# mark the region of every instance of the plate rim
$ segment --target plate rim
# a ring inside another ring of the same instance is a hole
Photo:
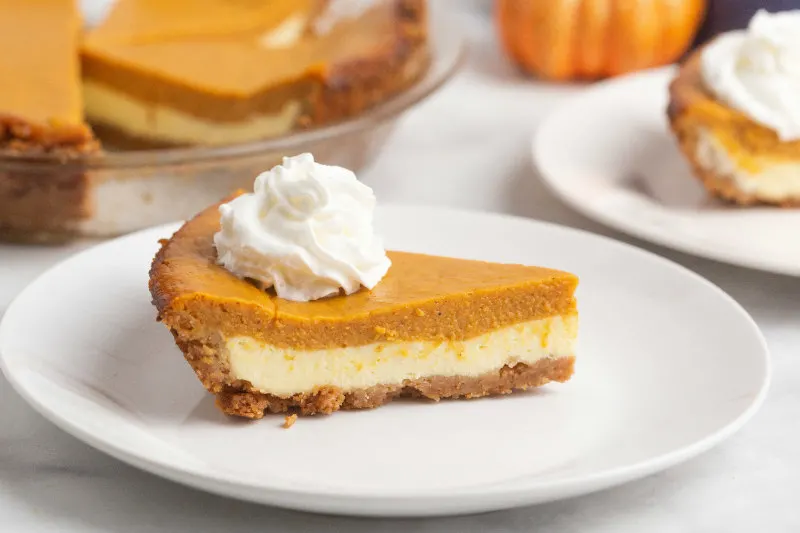
[[[548,113],[534,134],[531,143],[531,155],[534,168],[549,191],[574,210],[586,217],[605,226],[650,243],[694,256],[748,269],[795,277],[800,277],[800,266],[783,265],[746,257],[726,249],[710,248],[699,242],[680,240],[673,240],[632,221],[618,218],[603,210],[581,201],[571,194],[568,188],[562,185],[555,172],[550,169],[545,144],[547,137],[552,136],[551,130],[562,122],[564,113],[577,102],[615,86],[628,84],[635,81],[649,78],[648,83],[662,83],[661,79],[673,75],[678,67],[672,65],[648,69],[599,82],[579,93],[570,96]],[[664,84],[665,92],[668,84]]]
[[[600,241],[605,245],[635,252],[643,257],[674,269],[707,287],[731,305],[750,330],[761,348],[757,356],[765,371],[758,392],[746,408],[720,428],[689,444],[643,460],[606,469],[582,476],[572,476],[550,481],[511,480],[475,485],[460,489],[444,488],[432,491],[352,492],[322,488],[315,489],[254,484],[248,481],[234,483],[228,478],[213,473],[183,468],[136,454],[109,439],[103,439],[82,428],[39,397],[38,393],[24,385],[12,367],[14,356],[4,350],[11,315],[30,289],[54,270],[69,262],[80,261],[84,255],[119,241],[140,239],[147,233],[155,237],[172,234],[181,223],[170,223],[145,229],[97,244],[61,260],[39,275],[14,298],[0,321],[0,368],[13,389],[37,412],[59,428],[94,448],[136,468],[181,484],[220,495],[258,503],[302,510],[364,516],[440,516],[502,509],[546,502],[589,493],[626,483],[666,469],[703,453],[733,435],[751,419],[762,405],[769,391],[772,375],[772,363],[768,345],[759,327],[744,307],[717,285],[683,265],[637,246],[577,228],[506,214],[455,208],[407,204],[384,204],[378,208],[382,211],[415,210],[459,216],[486,217],[535,225],[549,231],[560,231]]]

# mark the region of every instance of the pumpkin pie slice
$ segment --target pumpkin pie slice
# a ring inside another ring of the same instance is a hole
[[[212,206],[184,225],[171,239],[163,242],[150,271],[150,289],[159,319],[170,329],[179,348],[207,390],[216,395],[217,404],[226,414],[259,419],[267,413],[295,410],[303,414],[328,413],[341,409],[375,408],[399,396],[423,397],[434,400],[505,394],[555,381],[564,382],[572,376],[578,317],[574,293],[578,280],[573,274],[542,268],[389,251],[392,266],[381,282],[371,290],[306,302],[286,301],[234,275],[218,264],[212,236],[221,228],[218,206]]]
[[[239,143],[283,135],[297,129],[332,122],[358,113],[412,85],[428,67],[425,0],[388,0],[360,3],[369,6],[356,16],[348,12],[332,18],[342,0],[274,0],[269,2],[216,0],[119,0],[105,21],[85,36],[82,52],[86,114],[103,138],[120,147]]]
[[[0,0],[0,45],[5,52],[0,55],[0,78],[5,81],[0,85],[0,148],[30,151],[47,151],[61,148],[80,149],[93,142],[91,130],[84,124],[78,53],[78,39],[80,20],[74,0],[34,0],[23,2],[12,0]]]
[[[84,123],[78,53],[79,16],[74,0],[0,0],[0,81],[0,151],[5,155],[32,155],[49,154],[61,160],[73,160],[98,148],[91,129]],[[9,166],[0,171],[0,235],[28,234],[71,226],[86,215],[89,208],[86,192],[88,185],[85,174],[78,168],[55,175],[22,169],[18,171]]]
[[[782,141],[774,130],[753,120],[745,114],[717,99],[703,81],[702,70],[702,55],[704,48],[700,48],[689,56],[670,85],[670,100],[667,113],[671,129],[683,154],[691,166],[693,172],[710,194],[718,198],[741,206],[770,205],[795,208],[800,207],[800,140]]]

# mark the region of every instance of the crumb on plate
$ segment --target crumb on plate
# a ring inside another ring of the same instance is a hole
[[[284,421],[283,428],[288,429],[292,427],[296,421],[298,417],[298,415],[296,414],[286,415]]]

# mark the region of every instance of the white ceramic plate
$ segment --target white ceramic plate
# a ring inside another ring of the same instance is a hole
[[[550,115],[542,125],[534,142],[534,157],[543,179],[558,196],[588,217],[635,236],[689,253],[737,265],[800,277],[800,211],[765,207],[739,208],[710,199],[705,190],[693,176],[670,133],[666,116],[668,84],[675,71],[670,67],[636,74],[601,83],[571,99]]]
[[[156,323],[147,288],[148,269],[159,238],[169,236],[176,226],[159,227],[103,244],[55,266],[22,292],[7,311],[0,328],[0,347],[4,372],[17,391],[47,418],[82,440],[122,460],[169,479],[228,496],[304,510],[363,515],[427,515],[477,512],[535,503],[581,494],[636,479],[694,456],[734,433],[755,411],[766,393],[769,371],[767,348],[759,330],[743,309],[718,288],[680,266],[636,248],[587,233],[523,219],[434,208],[388,207],[378,210],[378,224],[391,248],[490,260],[545,265],[575,272],[582,278],[579,293],[581,328],[576,376],[569,382],[503,398],[433,403],[402,401],[372,411],[342,412],[326,417],[300,419],[291,430],[282,429],[280,415],[251,423],[226,418],[217,411],[163,326]]]

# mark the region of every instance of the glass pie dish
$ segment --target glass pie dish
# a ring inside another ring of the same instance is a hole
[[[197,212],[238,189],[251,189],[255,176],[278,163],[283,156],[311,152],[319,162],[342,166],[358,172],[374,159],[385,146],[401,115],[432,94],[454,75],[462,61],[465,49],[463,38],[455,27],[438,16],[430,19],[430,65],[424,76],[410,88],[389,100],[356,117],[330,125],[293,133],[286,136],[239,144],[105,152],[67,161],[48,156],[0,154],[0,175],[14,175],[12,182],[25,184],[21,191],[5,190],[0,178],[0,194],[25,196],[27,187],[56,190],[64,185],[78,182],[88,196],[89,212],[78,221],[60,227],[56,224],[47,229],[4,231],[0,226],[0,239],[33,242],[57,242],[82,237],[110,237],[150,226],[191,217]],[[51,216],[47,211],[69,210],[69,206],[45,205],[41,217]]]

